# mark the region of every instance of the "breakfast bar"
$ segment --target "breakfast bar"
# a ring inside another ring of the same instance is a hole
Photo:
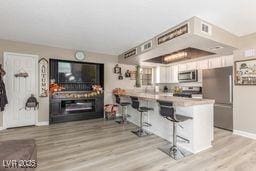
[[[143,117],[143,121],[144,121],[152,125],[152,126],[145,128],[147,131],[167,140],[167,141],[172,142],[172,134],[173,130],[172,123],[164,118],[159,114],[159,105],[157,101],[159,100],[161,101],[172,102],[177,114],[185,116],[192,118],[184,122],[179,123],[179,126],[177,126],[178,146],[181,147],[194,154],[209,148],[212,146],[214,128],[213,124],[214,100],[208,99],[195,99],[179,97],[174,97],[170,95],[160,94],[141,93],[131,92],[127,92],[122,96],[123,100],[129,100],[131,96],[134,97],[138,97],[141,105],[149,107],[154,109],[152,111],[148,111]],[[127,120],[139,126],[139,114],[136,110],[131,107],[128,107],[127,111],[130,116]]]

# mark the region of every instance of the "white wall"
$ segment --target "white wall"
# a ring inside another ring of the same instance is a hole
[[[236,133],[247,135],[256,138],[256,86],[234,86],[234,129]],[[244,37],[240,39],[240,49],[234,52],[234,57],[235,61],[250,59],[256,59],[256,56],[250,57],[251,58],[244,57],[244,51],[247,49],[252,49],[250,48],[256,49],[256,34],[252,34],[254,35],[249,35]]]
[[[109,104],[113,103],[113,99],[112,90],[116,88],[128,89],[132,89],[135,88],[135,80],[130,80],[130,78],[125,78],[124,76],[124,72],[125,74],[126,70],[134,71],[135,70],[135,66],[133,65],[129,65],[119,64],[120,68],[121,66],[123,77],[124,77],[123,80],[119,80],[118,78],[118,74],[114,74],[114,71],[113,71],[116,64],[117,63],[110,63],[105,65],[105,70],[104,68],[105,76],[105,83],[104,81],[105,87],[105,98],[104,100],[105,104]]]

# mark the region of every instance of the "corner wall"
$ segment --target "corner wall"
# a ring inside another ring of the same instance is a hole
[[[234,133],[246,136],[253,138],[256,138],[256,86],[236,86],[235,84],[234,89],[234,100],[233,98],[234,104],[233,103],[234,108],[233,110],[234,116]],[[256,56],[248,58],[244,56],[244,50],[249,49],[256,49],[256,34],[245,36],[240,38],[240,49],[235,51],[234,52],[234,60],[236,61],[250,59],[256,59]]]

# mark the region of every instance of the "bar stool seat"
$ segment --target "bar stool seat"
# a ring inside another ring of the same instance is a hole
[[[143,107],[139,107],[137,110],[140,112],[146,112],[154,110],[153,108]]]
[[[161,116],[162,116],[173,123],[173,139],[172,146],[169,148],[160,148],[160,150],[167,154],[171,157],[176,160],[180,159],[186,156],[191,154],[191,153],[177,146],[177,137],[179,137],[185,140],[187,140],[186,139],[177,135],[177,130],[176,126],[181,122],[184,122],[194,118],[178,114],[175,113],[175,109],[172,102],[160,101],[158,101],[159,105],[159,112]]]
[[[128,106],[132,104],[129,102],[121,102],[120,105],[123,106]]]
[[[145,122],[143,122],[143,113],[145,113],[153,110],[153,108],[151,108],[144,106],[140,106],[140,101],[139,103],[138,97],[134,97],[132,96],[130,97],[132,102],[131,106],[139,112],[140,112],[140,121],[138,129],[134,131],[131,132],[135,134],[139,137],[141,137],[150,135],[152,134],[148,132],[143,129],[144,126],[148,127],[153,126],[149,123]]]
[[[120,124],[128,123],[127,120],[128,115],[127,112],[127,107],[132,104],[129,102],[121,102],[121,99],[119,95],[115,94],[116,102],[116,103],[122,107],[122,118],[118,120],[115,121]],[[126,113],[123,112],[124,107],[126,109]]]

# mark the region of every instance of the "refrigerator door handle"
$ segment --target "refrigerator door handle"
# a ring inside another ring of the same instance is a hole
[[[232,103],[233,103],[233,98],[232,85],[233,85],[232,82],[232,75],[229,75],[229,102]]]

